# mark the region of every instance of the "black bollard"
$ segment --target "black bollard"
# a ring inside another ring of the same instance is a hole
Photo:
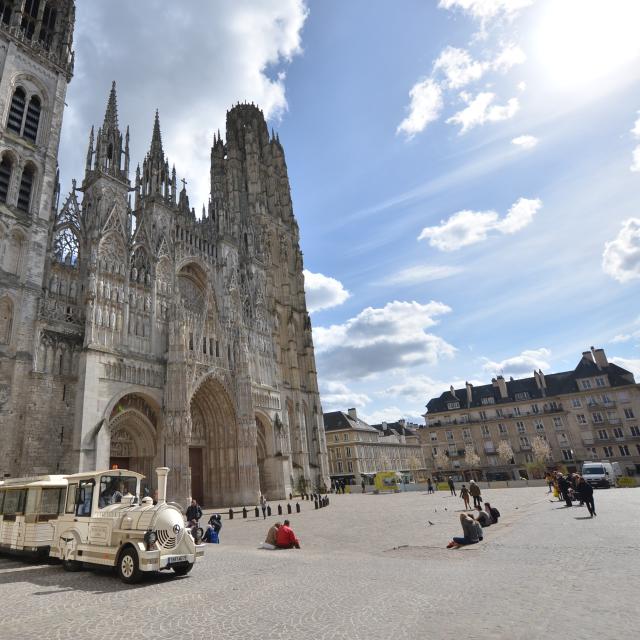
[[[292,493],[289,493],[289,500],[292,500]]]
[[[288,503],[287,506],[287,513],[290,514],[292,513],[292,508],[290,503]]]
[[[296,512],[299,513],[300,513],[301,510],[299,502],[296,502]]]
[[[259,512],[260,514],[258,506],[256,506],[254,512],[256,518],[260,517],[259,516]]]
[[[269,516],[273,515],[272,514],[271,506],[269,504],[267,507],[267,515]]]
[[[231,508],[229,508],[229,513],[228,511],[229,519],[232,520],[234,516],[234,514],[233,509]]]
[[[282,507],[279,503],[278,506],[278,515],[282,516],[281,515],[283,514]]]
[[[315,499],[314,504],[316,510],[319,509],[319,505],[317,499],[316,501]]]
[[[248,515],[248,513],[246,507],[243,507],[242,514],[243,512],[243,518],[246,519]]]
[[[330,504],[330,500],[328,495],[327,494],[326,499],[327,505],[329,505]]]

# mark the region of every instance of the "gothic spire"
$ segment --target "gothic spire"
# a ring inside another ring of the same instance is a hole
[[[161,133],[160,128],[159,113],[156,109],[153,131],[151,145],[149,155],[150,157],[155,158],[164,159],[164,154],[162,144]]]
[[[118,130],[117,102],[116,91],[116,82],[113,80],[105,114],[104,123],[102,128],[105,132],[109,130]]]

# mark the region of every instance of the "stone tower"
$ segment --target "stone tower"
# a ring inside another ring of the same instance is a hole
[[[72,43],[75,9],[73,0],[2,0],[0,4],[0,376],[0,443],[5,471],[40,466],[39,462],[52,446],[58,445],[60,420],[65,411],[63,395],[64,384],[54,386],[32,374],[37,354],[36,326],[43,310],[42,285],[53,213],[57,206],[57,157],[66,91],[73,69]],[[43,440],[40,430],[32,428],[32,418],[42,410],[46,412],[51,422],[51,437]],[[65,339],[51,322],[44,330],[48,340],[54,342]]]
[[[208,506],[255,504],[261,491],[270,499],[282,498],[294,490],[322,489],[328,482],[327,459],[309,316],[306,307],[298,226],[294,218],[284,152],[277,135],[269,134],[262,112],[254,105],[238,104],[227,113],[226,139],[215,133],[211,153],[211,196],[199,218],[191,207],[184,180],[179,190],[176,169],[165,156],[158,112],[153,119],[148,153],[131,174],[128,128],[120,128],[115,82],[111,88],[101,126],[90,130],[84,177],[58,207],[55,176],[58,136],[67,75],[60,68],[54,93],[38,94],[41,106],[54,95],[52,126],[42,130],[42,149],[33,148],[34,189],[39,199],[34,202],[18,274],[0,273],[6,341],[0,354],[4,403],[0,408],[0,431],[11,454],[0,462],[2,474],[103,469],[113,465],[145,473],[151,486],[156,465],[170,466],[168,494],[184,504],[192,496]],[[69,51],[74,7],[69,3],[67,49],[55,20],[48,59]],[[16,326],[17,291],[30,296],[23,315]],[[25,46],[14,27],[7,28],[9,47]],[[5,127],[2,139],[25,145]],[[6,213],[18,218],[20,206],[8,204]],[[22,2],[31,11],[39,3]],[[22,289],[10,287],[22,277]],[[33,95],[24,90],[26,106]],[[42,54],[34,44],[32,58]]]

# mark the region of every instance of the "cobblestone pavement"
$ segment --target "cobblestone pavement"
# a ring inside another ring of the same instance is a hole
[[[485,490],[484,494],[502,513],[501,523],[486,530],[484,542],[465,549],[447,550],[444,545],[459,532],[458,513],[463,501],[442,492],[430,496],[423,493],[333,496],[331,506],[314,512],[305,501],[302,513],[289,518],[304,547],[299,551],[268,551],[256,549],[268,526],[261,518],[225,520],[220,545],[209,545],[204,557],[184,579],[165,573],[149,577],[140,585],[126,586],[104,569],[66,574],[59,565],[28,563],[0,556],[0,639],[150,639],[267,638],[319,639],[520,638],[604,639],[630,637],[637,628],[636,585],[640,563],[638,531],[640,489],[596,491],[597,518],[589,519],[585,508],[564,508],[562,503],[550,502],[544,488]]]

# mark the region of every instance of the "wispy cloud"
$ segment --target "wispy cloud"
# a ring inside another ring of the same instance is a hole
[[[487,358],[484,359],[483,370],[489,374],[493,375],[498,374],[520,376],[527,374],[531,375],[533,371],[538,369],[549,370],[550,364],[551,350],[544,348],[523,351],[518,355],[509,357],[499,361],[493,361]]]
[[[388,276],[378,283],[382,285],[409,285],[438,280],[447,278],[458,274],[464,271],[462,267],[446,265],[415,265],[401,270]]]
[[[512,234],[529,225],[542,205],[541,199],[534,199],[521,198],[512,205],[505,217],[501,219],[496,211],[481,211],[463,210],[456,213],[436,226],[425,227],[419,235],[418,240],[428,239],[430,245],[442,251],[454,251],[466,246],[478,243],[487,239],[489,233],[493,231],[503,234]]]
[[[484,21],[503,16],[510,18],[514,16],[523,9],[533,4],[534,0],[440,0],[438,7],[449,10],[455,9],[461,10],[476,19]]]
[[[512,139],[511,143],[522,149],[528,150],[533,148],[538,145],[539,140],[535,136],[529,135],[522,135]]]
[[[490,92],[483,92],[479,93],[474,97],[467,93],[463,93],[459,95],[467,105],[465,108],[459,111],[445,121],[448,123],[460,125],[460,134],[464,134],[471,129],[489,122],[496,122],[512,118],[518,112],[520,105],[518,98],[510,98],[507,103],[503,105],[493,104],[496,97],[494,93]]]

